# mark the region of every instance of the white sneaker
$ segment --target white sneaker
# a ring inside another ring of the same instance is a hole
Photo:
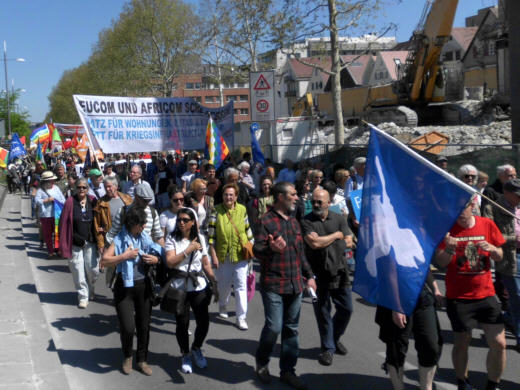
[[[88,300],[81,300],[78,305],[79,308],[83,309],[87,308],[88,304]]]
[[[244,320],[246,319],[237,319],[236,324],[237,327],[241,330],[248,330],[248,326],[246,321]]]
[[[218,317],[225,319],[227,319],[229,316],[227,312],[227,310],[226,306],[219,306],[219,312]]]
[[[184,373],[188,374],[192,373],[192,364],[191,357],[189,354],[182,356],[182,362],[181,371]]]
[[[207,361],[205,357],[203,355],[201,349],[192,349],[192,356],[194,360],[195,365],[199,368],[206,368],[207,366]]]

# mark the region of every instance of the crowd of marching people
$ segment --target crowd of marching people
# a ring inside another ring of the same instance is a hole
[[[9,191],[30,194],[33,213],[40,229],[40,245],[46,247],[48,258],[67,258],[80,308],[86,308],[95,297],[95,285],[101,274],[112,291],[119,324],[122,353],[122,371],[128,375],[135,367],[145,375],[153,374],[147,360],[152,307],[157,304],[175,317],[181,369],[185,374],[208,365],[201,348],[210,329],[209,307],[212,300],[218,304],[218,317],[229,319],[231,304],[235,305],[235,326],[247,332],[248,303],[254,292],[253,260],[260,262],[260,292],[266,317],[255,355],[257,379],[264,383],[272,382],[268,361],[281,334],[280,380],[297,389],[305,389],[306,385],[296,374],[299,320],[302,295],[306,292],[312,299],[321,348],[316,360],[323,365],[331,365],[335,356],[349,353],[341,339],[347,329],[353,310],[351,292],[352,254],[355,249],[359,225],[350,194],[362,189],[366,159],[358,156],[351,167],[340,164],[326,168],[320,162],[295,164],[288,159],[281,168],[267,160],[263,165],[253,161],[247,152],[238,162],[229,156],[218,169],[195,153],[180,155],[160,153],[144,156],[112,156],[103,163],[85,166],[72,155],[35,161],[19,159],[8,166]],[[489,175],[468,164],[457,169],[456,176],[475,189],[476,193],[439,247],[431,264],[446,270],[446,295],[441,294],[431,271],[425,283],[414,311],[410,316],[378,306],[375,320],[380,326],[380,339],[387,345],[385,367],[395,390],[404,389],[403,370],[410,334],[414,334],[419,363],[420,388],[430,390],[442,349],[442,340],[436,308],[445,301],[454,334],[453,362],[459,390],[475,389],[468,377],[468,351],[472,329],[480,323],[489,345],[487,389],[497,389],[506,361],[505,323],[517,339],[517,349],[520,353],[520,222],[520,184],[514,166],[504,165],[497,168],[497,181],[488,185]],[[190,346],[190,310],[196,319],[193,340]],[[447,169],[447,158],[440,156],[435,163],[442,169]],[[137,338],[136,365],[134,361],[133,335]],[[495,281],[490,272],[495,262]]]

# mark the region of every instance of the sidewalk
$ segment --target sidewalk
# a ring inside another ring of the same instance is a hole
[[[32,220],[22,220],[20,195],[10,195],[6,193],[6,188],[0,185],[0,199],[5,196],[4,203],[0,205],[0,279],[0,389],[50,389],[54,390],[61,389],[68,390],[70,387],[54,345],[36,288],[33,273],[27,252],[22,230],[22,223],[31,224]]]

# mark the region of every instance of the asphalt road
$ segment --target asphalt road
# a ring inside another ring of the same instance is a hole
[[[53,340],[48,349],[56,349],[71,388],[75,390],[89,389],[169,389],[174,384],[183,384],[192,389],[254,389],[258,388],[285,389],[289,388],[275,379],[271,385],[265,386],[254,379],[254,354],[263,323],[263,308],[260,295],[256,294],[250,304],[247,319],[249,330],[244,332],[234,326],[234,315],[225,321],[216,317],[217,304],[210,305],[210,330],[203,349],[210,365],[204,370],[194,368],[194,374],[188,375],[180,373],[180,354],[175,335],[175,325],[173,317],[154,309],[152,316],[149,362],[153,370],[153,376],[147,377],[136,371],[126,377],[120,370],[121,354],[116,313],[111,303],[112,292],[105,287],[103,273],[96,286],[97,299],[84,310],[77,309],[77,301],[67,260],[46,260],[44,251],[40,250],[35,226],[30,219],[30,204],[28,199],[22,199],[23,230],[28,258],[34,275],[36,288]],[[305,298],[302,308],[300,324],[300,355],[296,369],[311,389],[343,390],[348,389],[391,389],[390,384],[381,366],[384,360],[384,344],[378,340],[378,328],[374,322],[375,308],[354,294],[354,314],[342,341],[349,351],[348,356],[335,356],[331,367],[318,365],[319,337],[310,301]],[[440,319],[444,341],[444,348],[436,379],[437,389],[456,389],[454,373],[451,362],[452,336],[445,310],[440,310]],[[482,332],[474,330],[470,353],[470,379],[482,389],[486,382],[485,363],[487,350]],[[512,349],[515,340],[508,334],[508,363],[500,388],[510,390],[520,388],[520,355]],[[417,388],[418,380],[416,355],[412,339],[405,369],[407,388]],[[279,348],[269,364],[272,375],[279,375],[278,364]],[[27,287],[27,294],[34,294],[33,289]],[[438,276],[442,286],[442,274]],[[192,320],[191,331],[195,327]],[[230,309],[234,307],[233,300]]]

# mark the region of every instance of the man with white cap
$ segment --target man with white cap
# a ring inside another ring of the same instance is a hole
[[[198,164],[196,160],[193,159],[188,162],[188,168],[187,172],[184,173],[181,178],[182,184],[182,192],[185,193],[189,191],[191,183],[196,177],[196,172]]]
[[[161,228],[158,215],[155,209],[148,204],[154,199],[154,195],[153,191],[148,183],[144,182],[135,186],[134,196],[134,200],[132,204],[121,208],[114,219],[111,227],[106,236],[106,240],[110,245],[114,238],[122,229],[124,221],[124,217],[126,214],[128,208],[137,207],[143,208],[147,215],[147,220],[144,231],[147,234],[156,242],[163,246],[164,244],[163,232]]]

